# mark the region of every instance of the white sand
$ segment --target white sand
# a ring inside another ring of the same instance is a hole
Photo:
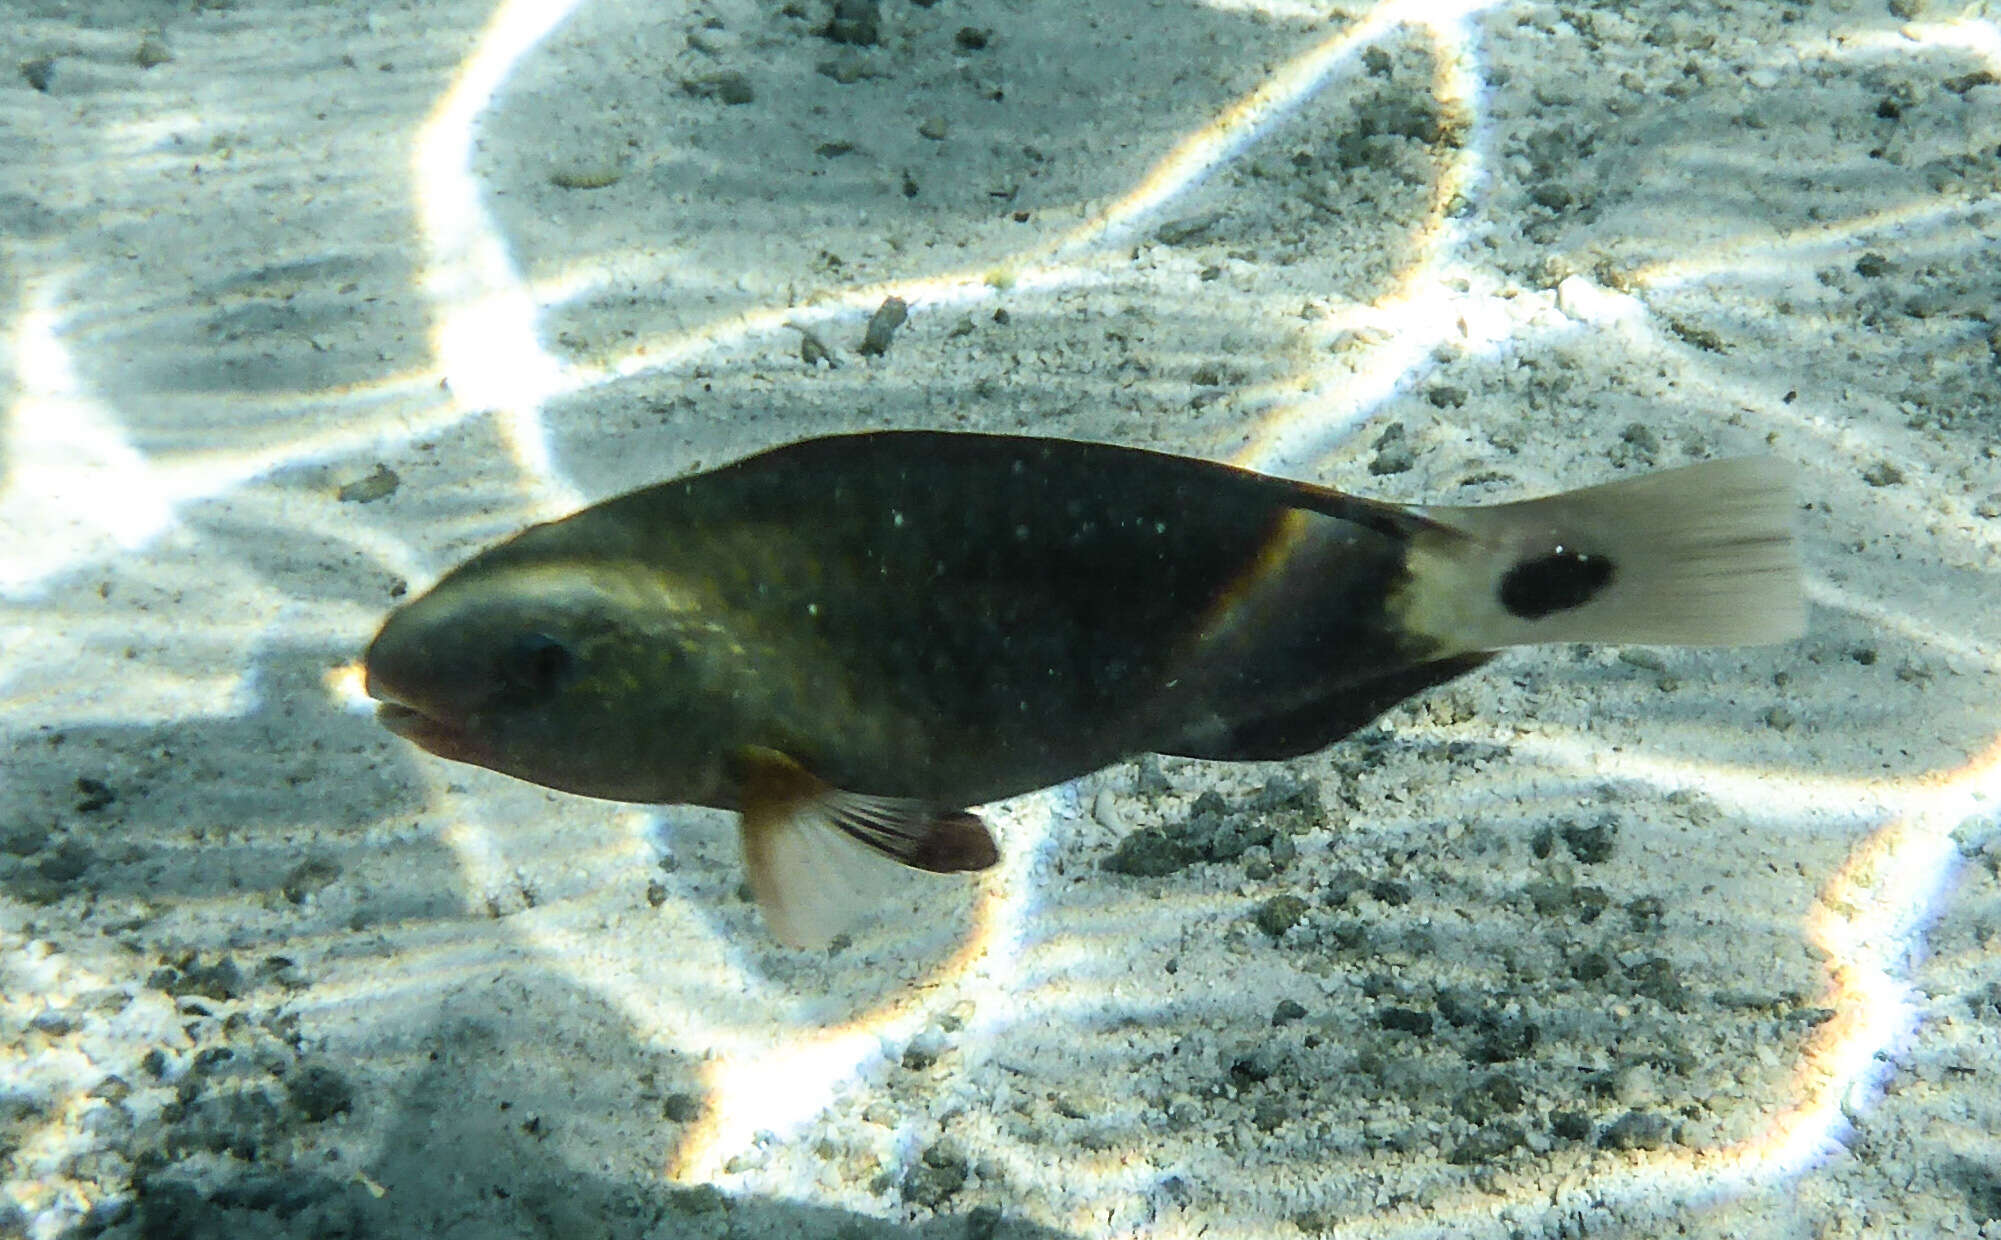
[[[13,1],[0,16],[0,678],[0,1234],[148,1236],[1963,1236],[2001,1234],[1997,626],[2001,30],[1985,2],[1386,4],[883,2],[875,47],[829,41],[826,2],[365,5]],[[1226,458],[1396,500],[1499,501],[1705,457],[1768,451],[1797,462],[1814,611],[1807,638],[1776,650],[1515,652],[1318,757],[1275,767],[1166,762],[1167,793],[1136,793],[1132,764],[992,811],[1008,856],[977,892],[947,884],[830,958],[773,949],[746,903],[722,817],[591,804],[425,757],[374,727],[344,672],[388,606],[485,542],[580,502],[815,432],[890,425],[1060,433]],[[1245,802],[1278,775],[1315,785],[1328,811],[1280,846],[1141,879],[1099,869],[1127,830],[1180,823],[1211,788],[1247,828],[1274,820]],[[912,308],[886,357],[856,355],[867,314],[892,293]],[[1255,917],[1299,895],[1306,916],[1275,942]],[[839,367],[805,364],[792,323],[815,333]]]

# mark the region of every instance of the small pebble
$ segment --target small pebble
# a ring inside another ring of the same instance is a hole
[[[838,363],[831,351],[814,331],[796,323],[790,323],[789,326],[800,334],[800,357],[803,363],[810,367],[816,366],[823,362],[830,368],[838,368]]]
[[[1452,1108],[1455,1113],[1477,1125],[1491,1124],[1500,1114],[1519,1112],[1527,1101],[1520,1084],[1503,1074],[1493,1073],[1463,1092],[1454,1100]]]
[[[1665,915],[1666,909],[1665,903],[1659,896],[1643,896],[1635,898],[1627,903],[1626,908],[1632,927],[1636,930],[1658,929]]]
[[[816,65],[817,72],[844,85],[851,85],[861,80],[884,77],[885,73],[865,56],[851,53]]]
[[[309,1065],[293,1072],[286,1080],[286,1091],[294,1106],[308,1122],[320,1123],[337,1114],[352,1111],[354,1099],[353,1090],[346,1078],[334,1069],[321,1065]]]
[[[1277,1095],[1267,1094],[1259,1099],[1253,1110],[1252,1123],[1261,1131],[1269,1133],[1281,1127],[1289,1116],[1289,1109],[1284,1098]]]
[[[339,486],[336,499],[344,503],[370,503],[392,496],[400,486],[400,476],[393,470],[378,462],[370,474],[360,479]]]
[[[1572,196],[1568,188],[1555,181],[1545,181],[1537,185],[1530,193],[1530,200],[1535,204],[1551,211],[1561,211],[1570,205]]]
[[[1638,451],[1651,454],[1659,451],[1661,445],[1658,437],[1652,429],[1640,422],[1631,422],[1621,432],[1621,440]]]
[[[1129,833],[1122,838],[1114,852],[1101,861],[1100,867],[1110,872],[1140,877],[1161,877],[1183,869],[1199,860],[1201,855],[1183,840],[1173,837],[1160,827],[1148,827]]]
[[[1509,1121],[1501,1121],[1485,1126],[1455,1146],[1447,1160],[1456,1165],[1476,1165],[1491,1162],[1522,1146],[1525,1141],[1525,1134],[1519,1125]]]
[[[1629,1065],[1619,1069],[1614,1073],[1611,1084],[1612,1096],[1625,1106],[1632,1107],[1653,1101],[1655,1092],[1651,1075],[1648,1069],[1641,1065]]]
[[[1288,1067],[1286,1054],[1272,1045],[1260,1045],[1227,1055],[1229,1075],[1233,1084],[1240,1088],[1264,1082],[1284,1073]]]
[[[821,32],[826,39],[837,43],[860,46],[876,45],[880,40],[879,14],[876,0],[836,0],[830,22]]]
[[[749,78],[742,72],[730,71],[682,81],[682,89],[695,98],[713,99],[727,105],[742,105],[751,103],[756,99],[755,89]]]
[[[880,356],[886,353],[897,329],[902,325],[907,317],[907,304],[900,297],[890,296],[884,300],[871,317],[856,351],[865,356]]]
[[[1260,906],[1255,915],[1255,921],[1259,928],[1274,939],[1278,938],[1303,919],[1307,910],[1306,902],[1296,895],[1283,894],[1268,899]]]
[[[1690,345],[1707,351],[1720,352],[1727,351],[1722,337],[1716,332],[1699,324],[1671,319],[1666,323],[1671,333]]]
[[[1571,973],[1576,980],[1587,983],[1599,980],[1609,975],[1613,966],[1611,959],[1602,952],[1587,952],[1576,959],[1572,964]]]
[[[1434,1022],[1431,1014],[1410,1008],[1392,1007],[1384,1011],[1379,1018],[1380,1026],[1389,1030],[1408,1033],[1421,1037],[1428,1037],[1433,1030]]]
[[[1688,992],[1670,961],[1660,958],[1648,958],[1639,965],[1628,969],[1627,974],[1634,993],[1654,1000],[1670,1011],[1686,1011],[1689,1004]]]
[[[1564,842],[1577,860],[1584,864],[1595,864],[1607,861],[1615,854],[1616,827],[1608,823],[1589,827],[1567,826],[1562,831]]]
[[[1473,1050],[1472,1056],[1477,1062],[1500,1063],[1513,1061],[1529,1053],[1537,1042],[1540,1030],[1536,1023],[1517,1017],[1500,1017],[1487,1022],[1487,1031]]]
[[[1396,880],[1382,879],[1371,883],[1368,888],[1369,894],[1381,903],[1392,906],[1400,906],[1409,902],[1412,894],[1409,885]]]
[[[59,1009],[45,1009],[30,1020],[29,1027],[36,1032],[51,1036],[62,1036],[73,1032],[77,1026],[70,1014]]]
[[[923,1150],[919,1164],[906,1175],[900,1194],[906,1202],[936,1210],[964,1187],[970,1167],[964,1155],[946,1142],[937,1142]]]
[[[1397,443],[1378,450],[1368,465],[1370,475],[1385,476],[1410,471],[1415,465],[1415,454],[1406,444]]]
[[[281,893],[290,903],[299,904],[338,879],[342,873],[342,867],[335,861],[322,857],[309,857],[293,867],[281,883]]]
[[[74,783],[79,796],[76,808],[81,813],[94,813],[105,809],[115,801],[116,795],[112,788],[103,781],[88,777],[79,777]]]
[[[1551,1130],[1553,1135],[1562,1140],[1574,1142],[1586,1140],[1590,1136],[1593,1124],[1588,1114],[1580,1111],[1558,1111],[1551,1114]]]
[[[933,1066],[948,1048],[948,1042],[942,1032],[934,1028],[928,1028],[917,1035],[906,1045],[902,1059],[902,1065],[909,1070],[923,1070]]]
[[[1135,763],[1134,791],[1137,796],[1156,797],[1172,791],[1172,786],[1161,769],[1158,759],[1151,755],[1144,755]]]
[[[1368,886],[1367,876],[1355,868],[1344,868],[1330,877],[1323,888],[1323,902],[1330,907],[1338,907],[1346,903],[1356,894]]]
[[[1535,912],[1540,916],[1560,915],[1571,907],[1571,886],[1566,883],[1549,880],[1539,880],[1528,883],[1523,890],[1528,897]]]
[[[549,177],[550,183],[560,188],[584,190],[604,188],[614,185],[622,178],[624,172],[615,164],[607,163],[566,167],[552,171]]]
[[[1611,1124],[1601,1135],[1598,1143],[1601,1148],[1620,1150],[1659,1150],[1666,1144],[1669,1126],[1666,1118],[1650,1112],[1634,1110],[1629,1111]]]
[[[1117,798],[1110,788],[1101,788],[1093,798],[1092,813],[1093,817],[1101,826],[1121,836],[1125,835],[1130,829],[1119,810]]]
[[[1163,223],[1155,230],[1154,237],[1161,244],[1173,246],[1200,239],[1222,220],[1223,213],[1219,210],[1212,210],[1182,217]]]

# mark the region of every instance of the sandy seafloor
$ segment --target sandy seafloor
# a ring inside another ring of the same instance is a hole
[[[1997,839],[2001,376],[2001,12],[1948,0],[1613,4],[893,0],[835,30],[825,2],[7,3],[0,44],[0,1234],[42,1237],[2001,1236],[2001,839]],[[1784,648],[1518,650],[1315,757],[1280,765],[1130,764],[993,809],[1006,857],[977,884],[915,884],[884,920],[829,954],[776,949],[742,896],[731,826],[717,813],[594,804],[425,757],[372,724],[350,665],[385,610],[481,544],[588,500],[812,433],[887,425],[1109,439],[1231,460],[1390,499],[1496,502],[1709,457],[1768,451],[1797,463],[1811,631]],[[857,354],[867,315],[890,294],[911,308],[886,355]],[[1120,840],[1147,828],[1159,875],[1107,871]],[[803,327],[837,363],[802,361]]]

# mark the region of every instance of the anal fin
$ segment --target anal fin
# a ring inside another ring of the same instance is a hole
[[[736,756],[743,851],[752,891],[774,936],[791,947],[819,947],[862,920],[893,892],[899,867],[945,873],[979,870],[995,864],[999,852],[983,820],[966,810],[939,811],[918,800],[862,795],[831,786],[785,755],[769,749],[747,748]]]
[[[1290,759],[1317,751],[1357,731],[1406,698],[1461,676],[1487,662],[1493,655],[1481,652],[1423,663],[1363,681],[1348,683],[1298,707],[1225,725],[1214,734],[1180,738],[1177,743],[1160,751],[1170,756],[1230,761],[1261,761]]]

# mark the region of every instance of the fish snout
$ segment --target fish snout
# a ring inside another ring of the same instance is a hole
[[[405,610],[399,610],[388,617],[368,645],[362,657],[363,687],[368,696],[379,701],[392,701],[410,705],[421,695],[416,687],[424,682],[426,660],[420,633],[413,632]]]

